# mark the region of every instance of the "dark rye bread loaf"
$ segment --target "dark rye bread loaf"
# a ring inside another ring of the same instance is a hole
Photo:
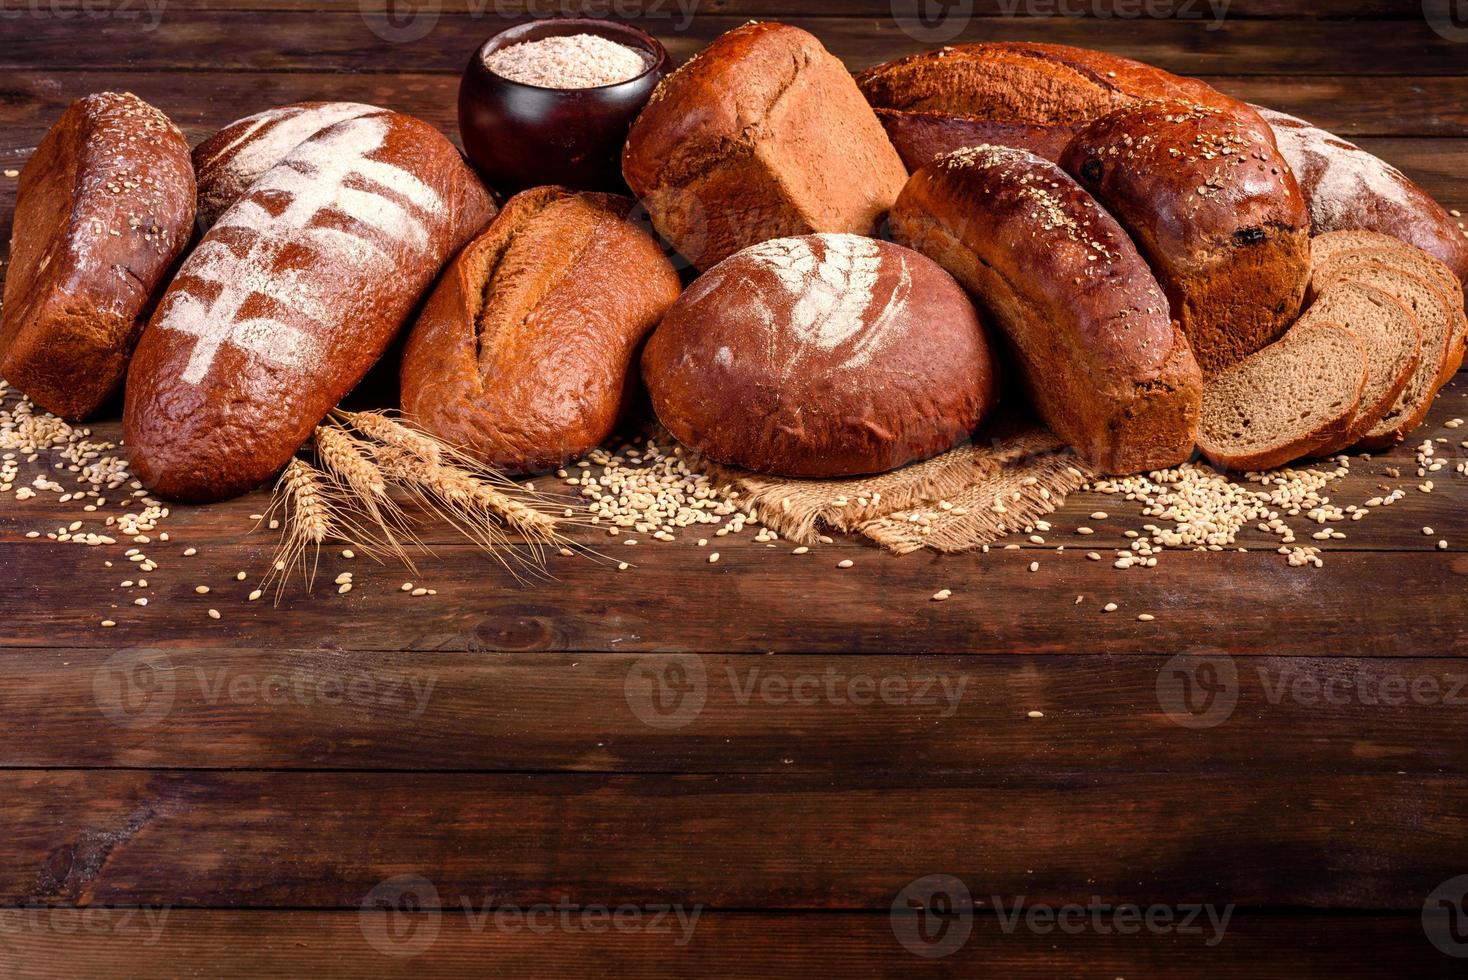
[[[194,215],[194,181],[184,136],[160,111],[129,93],[103,92],[74,102],[42,140],[20,174],[0,327],[0,373],[44,410],[75,420],[91,415],[119,388],[147,316],[167,274],[189,239]]]
[[[1156,275],[1205,375],[1216,372],[1275,341],[1298,315],[1310,275],[1310,217],[1290,169],[1277,152],[1269,126],[1247,106],[1228,111],[1201,105],[1172,102],[1139,102],[1116,110],[1080,129],[1062,155],[1060,164],[1125,227]]]
[[[232,122],[198,145],[191,154],[198,187],[198,218],[201,228],[207,230],[221,214],[243,196],[255,179],[276,165],[305,140],[335,123],[382,110],[377,107],[360,103],[307,101],[265,110]]]
[[[1365,352],[1353,333],[1341,325],[1322,320],[1294,326],[1282,339],[1209,379],[1205,389],[1198,444],[1205,457],[1219,467],[1246,470],[1269,470],[1310,454],[1343,436],[1356,414],[1367,375]]]
[[[1025,387],[1041,418],[1095,467],[1109,473],[1127,473],[1171,466],[1185,461],[1193,450],[1202,390],[1202,375],[1153,275],[1120,225],[1059,167],[1024,150],[987,146],[956,151],[914,173],[890,217],[895,238],[932,258],[954,275],[1005,335],[1017,356]]]
[[[1382,233],[1412,245],[1445,263],[1461,283],[1468,283],[1468,238],[1452,217],[1420,187],[1395,168],[1352,143],[1296,117],[1260,107],[1263,118],[1273,127],[1278,147],[1291,166],[1310,209],[1314,234],[1344,231],[1366,231]]]
[[[246,492],[264,482],[290,459],[322,418],[379,358],[448,259],[493,216],[488,194],[451,144],[432,125],[386,110],[343,121],[315,134],[253,183],[244,198],[229,208],[183,264],[144,333],[128,376],[123,428],[132,471],[150,490],[175,499],[208,503]]]
[[[1131,59],[1071,46],[1023,42],[990,42],[941,47],[868,68],[857,75],[857,81],[910,170],[916,171],[936,157],[962,147],[988,144],[1024,148],[1054,162],[1080,127],[1118,108],[1140,100],[1175,100],[1227,109],[1243,105],[1199,81],[1175,75]]]
[[[726,33],[661,82],[628,134],[623,157],[624,178],[646,207],[657,230],[697,267],[704,270],[744,247],[768,239],[817,232],[873,233],[908,176],[892,145],[842,63],[807,32],[781,23],[752,23]]]
[[[634,393],[638,375],[634,361],[641,344],[680,293],[680,279],[654,238],[627,218],[635,202],[623,197],[543,186],[512,197],[488,229],[463,250],[444,275],[409,336],[401,368],[402,411],[427,430],[483,462],[509,472],[533,472],[554,467],[599,445],[611,432]]]
[[[741,251],[700,277],[670,310],[645,347],[642,372],[658,418],[680,442],[715,461],[786,477],[834,477],[878,473],[938,454],[967,439],[996,398],[994,364],[976,311],[954,279],[926,257],[895,245],[856,235],[822,234],[766,241]]]

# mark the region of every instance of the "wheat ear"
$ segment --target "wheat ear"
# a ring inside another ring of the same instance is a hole
[[[317,427],[314,438],[317,459],[341,492],[339,496],[350,507],[361,514],[368,526],[361,533],[382,543],[382,548],[416,573],[416,567],[399,538],[404,537],[416,543],[409,521],[389,492],[387,478],[373,458],[371,446],[335,425],[329,423]]]
[[[337,522],[321,472],[300,458],[294,458],[287,466],[276,484],[269,512],[284,511],[282,541],[263,585],[278,577],[281,588],[292,570],[299,566],[304,573],[309,591],[313,580],[320,548],[335,532]],[[307,557],[308,550],[312,554],[308,563]]]

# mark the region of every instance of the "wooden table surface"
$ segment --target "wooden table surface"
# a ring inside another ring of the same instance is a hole
[[[325,554],[321,580],[352,569],[356,589],[244,603],[273,541],[249,528],[263,498],[173,511],[147,590],[125,589],[123,547],[95,549],[24,538],[86,516],[51,494],[0,505],[0,975],[637,975],[1462,976],[1468,928],[1446,913],[1468,885],[1468,632],[1468,477],[1460,476],[1468,389],[1460,375],[1408,448],[1355,466],[1329,493],[1342,506],[1403,486],[1408,496],[1323,546],[1323,568],[1291,568],[1258,537],[1247,553],[1164,552],[1156,569],[1118,571],[1083,554],[1116,549],[1145,521],[1134,502],[1079,493],[1056,515],[1048,543],[982,555],[893,557],[848,540],[800,556],[741,537],[720,539],[717,566],[690,541],[640,546],[628,572],[580,558],[552,562],[553,580],[525,587],[441,528],[418,576],[437,596],[403,596],[403,571]],[[1435,0],[1234,0],[1220,22],[1204,2],[1097,0],[1054,18],[1055,2],[978,0],[963,21],[914,21],[909,0],[725,0],[700,4],[630,0],[588,6],[636,14],[680,59],[752,16],[804,25],[855,68],[947,40],[1036,39],[1129,54],[1317,121],[1399,165],[1449,207],[1468,208],[1468,26]],[[130,89],[167,111],[195,141],[238,116],[299,99],[360,99],[415,113],[454,135],[456,76],[478,41],[524,13],[527,3],[445,0],[385,20],[379,3],[243,0],[45,2],[0,4],[0,167],[17,170],[68,101],[98,89]],[[1450,463],[1422,494],[1412,447],[1427,437]],[[16,180],[0,178],[0,223],[8,227]],[[541,0],[531,12],[579,8]]]

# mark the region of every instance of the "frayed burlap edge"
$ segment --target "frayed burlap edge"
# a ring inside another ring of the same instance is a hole
[[[693,455],[688,462],[724,487],[738,491],[739,502],[766,526],[798,544],[814,544],[823,533],[857,533],[898,554],[928,548],[948,553],[977,549],[1054,511],[1069,493],[1082,487],[1091,476],[1072,451],[1047,430],[1027,423],[1010,423],[994,428],[987,442],[964,445],[932,459],[879,476],[834,480],[781,479],[716,464]]]

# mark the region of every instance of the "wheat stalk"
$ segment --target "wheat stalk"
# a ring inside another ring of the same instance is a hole
[[[379,540],[384,549],[416,573],[416,566],[399,539],[400,535],[417,542],[407,517],[390,494],[387,478],[373,458],[372,447],[338,426],[327,424],[316,427],[314,439],[317,459],[341,491],[340,497],[361,513],[367,526],[362,532],[375,540],[365,548],[372,554]]]
[[[309,591],[313,580],[320,548],[336,531],[338,524],[322,473],[302,459],[294,458],[287,466],[276,484],[267,517],[278,510],[284,513],[282,540],[262,586],[266,588],[272,579],[277,579],[281,588],[292,570],[299,566],[304,573]],[[308,551],[313,552],[309,564],[306,557]]]

